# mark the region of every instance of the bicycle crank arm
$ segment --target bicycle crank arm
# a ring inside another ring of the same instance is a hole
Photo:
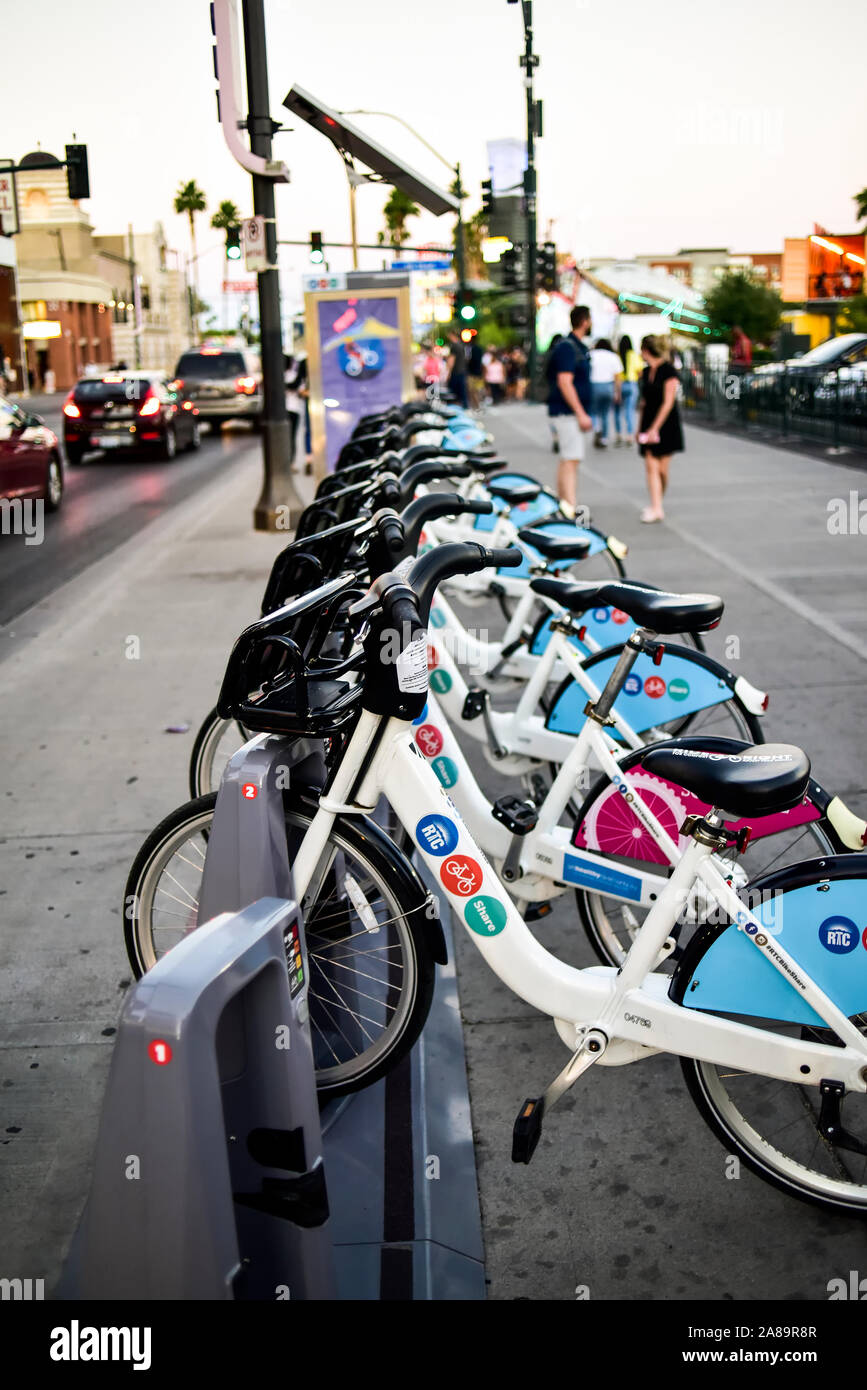
[[[579,1077],[603,1054],[608,1043],[606,1035],[600,1029],[590,1029],[585,1033],[580,1046],[572,1055],[565,1066],[540,1098],[525,1100],[513,1126],[512,1162],[529,1164],[541,1136],[543,1118]]]

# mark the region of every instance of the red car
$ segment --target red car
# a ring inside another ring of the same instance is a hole
[[[166,380],[163,372],[122,370],[80,380],[69,394],[63,407],[66,456],[70,464],[80,464],[84,454],[93,450],[119,452],[133,450],[155,453],[170,461],[181,448],[198,449],[200,444],[200,425],[197,408],[184,391],[182,382]]]
[[[57,436],[36,416],[30,414],[0,395],[0,498],[43,498],[47,510],[53,511],[59,507],[63,492],[63,474],[60,444]]]

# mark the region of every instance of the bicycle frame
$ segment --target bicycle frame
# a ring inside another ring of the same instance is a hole
[[[295,893],[302,902],[321,862],[336,816],[369,813],[383,794],[387,798],[448,902],[495,974],[519,997],[554,1020],[559,1036],[574,1050],[589,1027],[600,1030],[609,1041],[599,1060],[602,1065],[621,1065],[664,1051],[804,1085],[816,1085],[828,1076],[840,1080],[850,1092],[867,1092],[867,1040],[776,940],[771,948],[762,926],[726,882],[712,858],[712,850],[693,839],[668,881],[656,880],[659,892],[620,969],[598,966],[577,970],[553,957],[532,934],[457,810],[410,738],[407,722],[363,712],[330,788],[302,842],[294,864]],[[751,927],[750,941],[839,1037],[842,1047],[788,1038],[722,1017],[687,1009],[668,998],[669,978],[650,971],[697,879],[740,930]]]

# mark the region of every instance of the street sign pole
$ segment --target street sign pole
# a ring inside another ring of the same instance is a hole
[[[294,529],[304,508],[291,477],[291,440],[285,402],[284,377],[273,177],[252,172],[254,214],[264,219],[265,241],[268,268],[258,273],[261,345],[264,397],[262,421],[264,464],[263,487],[254,511],[254,527],[258,530]],[[275,127],[270,115],[267,67],[264,0],[243,0],[243,25],[249,111],[247,125],[252,153],[270,163],[272,158],[272,135]]]

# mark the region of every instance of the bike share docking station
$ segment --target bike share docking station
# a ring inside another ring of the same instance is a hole
[[[383,1081],[356,1094],[318,1106],[308,1005],[309,967],[303,924],[294,900],[283,806],[283,788],[317,771],[317,744],[263,733],[234,754],[223,777],[209,837],[200,900],[201,926],[166,953],[130,991],[121,1016],[100,1123],[90,1195],[57,1294],[70,1299],[378,1300],[485,1298],[485,1284],[475,1165],[452,949],[420,1041]]]

